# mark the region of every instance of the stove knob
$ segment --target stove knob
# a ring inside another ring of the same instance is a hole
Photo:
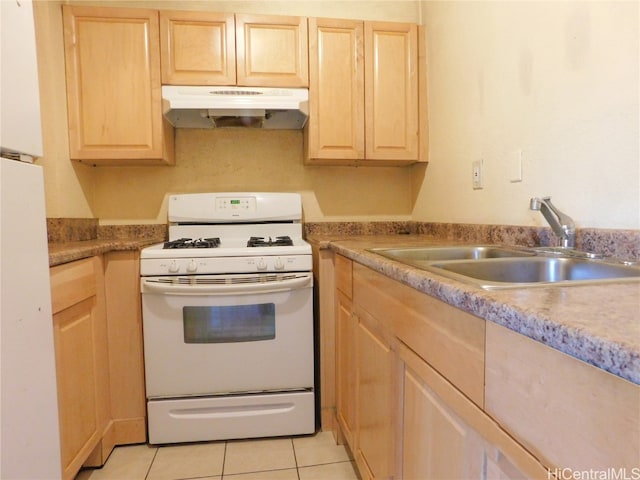
[[[283,270],[284,268],[284,264],[281,258],[277,258],[275,262],[275,269],[278,270]]]
[[[170,264],[169,265],[168,269],[170,273],[177,273],[179,270],[179,266],[175,260],[172,260]]]
[[[187,271],[191,273],[196,272],[198,267],[196,262],[192,259],[188,264],[187,267]]]
[[[267,268],[267,264],[264,259],[261,258],[258,262],[257,265],[257,269],[260,270],[266,270]]]

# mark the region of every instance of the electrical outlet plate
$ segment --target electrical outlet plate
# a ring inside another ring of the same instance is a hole
[[[472,162],[472,181],[473,189],[483,189],[482,166],[482,160]]]

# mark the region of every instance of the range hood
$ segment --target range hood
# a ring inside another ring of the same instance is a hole
[[[178,128],[201,128],[248,127],[270,129],[300,129],[304,127],[308,116],[308,90],[303,88],[222,87],[203,86],[162,86],[163,113],[170,123]]]

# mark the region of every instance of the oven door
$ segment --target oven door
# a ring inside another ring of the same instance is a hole
[[[145,277],[141,280],[146,386],[148,399],[174,397],[216,395],[234,393],[313,389],[313,327],[312,290],[313,278],[311,273],[274,274],[227,275],[179,277]]]

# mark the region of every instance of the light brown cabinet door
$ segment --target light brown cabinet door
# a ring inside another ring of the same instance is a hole
[[[413,24],[378,22],[365,22],[365,94],[366,156],[367,160],[393,161],[418,161],[418,47],[417,26]]]
[[[73,479],[81,467],[98,446],[110,423],[110,402],[107,341],[107,328],[104,299],[103,271],[101,257],[94,257],[53,267],[50,271],[52,292],[53,322],[61,438],[62,475],[64,479]],[[102,456],[102,447],[96,456],[103,463],[113,445],[109,444],[104,446],[107,451]]]
[[[348,444],[353,448],[356,423],[356,397],[357,393],[356,364],[356,320],[352,313],[352,306],[351,301],[342,291],[336,291],[336,298],[337,321],[336,330],[336,409],[337,419]]]
[[[310,100],[310,117],[305,132],[305,161],[310,164],[350,165],[404,165],[423,160],[419,158],[419,134],[420,120],[418,54],[418,27],[414,24],[383,22],[362,22],[350,20],[316,19],[311,18],[309,22]],[[423,135],[428,136],[425,112],[423,119]],[[423,105],[426,109],[426,97],[422,96]]]
[[[400,357],[404,363],[403,385],[402,470],[404,479],[449,478],[481,479],[494,478],[546,478],[549,472],[527,451],[508,434],[491,418],[473,403],[412,350],[402,344],[399,349]]]
[[[394,368],[396,356],[389,343],[372,324],[376,321],[363,312],[358,311],[357,348],[357,369],[358,385],[357,408],[358,416],[356,450],[356,461],[362,475],[378,479],[392,478],[394,473],[393,461],[395,449],[395,407]]]
[[[244,86],[277,87],[305,87],[309,85],[308,64],[308,36],[307,19],[303,17],[273,16],[258,15],[236,14],[236,64],[237,84]]]
[[[162,84],[179,85],[236,85],[235,30],[234,15],[204,12],[178,11],[164,11],[160,12],[160,23]]]
[[[405,479],[476,478],[480,480],[484,455],[483,443],[480,436],[470,428],[450,410],[442,400],[430,389],[416,373],[407,368],[404,378],[403,453],[403,475]]]
[[[309,18],[309,97],[310,118],[307,136],[307,153],[310,163],[321,163],[326,159],[350,161],[361,160],[365,156],[364,133],[364,93],[363,22],[351,20]]]
[[[97,385],[96,361],[93,342],[95,322],[93,312],[96,297],[91,297],[65,310],[54,315],[54,334],[56,350],[56,367],[58,374],[58,390],[63,472],[66,478],[72,477],[76,470],[83,462],[82,453],[87,454],[97,442],[101,433],[98,428],[96,414],[98,408],[96,395]]]
[[[136,164],[173,163],[173,130],[163,125],[161,106],[160,55],[158,11],[153,10],[83,7],[63,5],[63,12],[70,152],[71,159],[97,164]]]

